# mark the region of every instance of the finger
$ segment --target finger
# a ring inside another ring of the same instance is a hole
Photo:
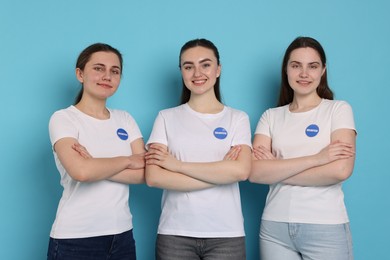
[[[158,144],[152,144],[150,147],[156,150],[164,152],[165,150],[166,152],[166,148]]]
[[[148,159],[147,161],[146,159],[146,164],[149,165],[158,165],[159,167],[159,161],[154,159]]]

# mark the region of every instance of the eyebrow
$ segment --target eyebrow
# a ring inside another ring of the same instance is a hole
[[[96,63],[92,65],[97,66],[101,66],[106,67],[106,65],[101,63]],[[121,67],[119,66],[115,66],[117,65],[111,67],[114,68],[121,69]]]
[[[204,58],[206,59],[202,59],[202,60],[198,62],[201,63],[212,61],[212,60],[208,58]],[[187,65],[188,64],[192,65],[195,63],[191,61],[186,61],[181,65]]]
[[[296,61],[292,60],[294,61],[290,61],[289,64],[294,63],[302,64],[302,62]],[[321,62],[313,61],[315,62],[310,62],[307,64],[321,64]]]

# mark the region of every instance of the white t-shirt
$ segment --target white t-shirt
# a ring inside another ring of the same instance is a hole
[[[336,130],[344,128],[355,130],[354,120],[352,110],[349,104],[343,101],[335,101],[323,99],[319,106],[309,111],[300,113],[290,113],[288,105],[270,109],[264,112],[258,123],[255,134],[262,134],[268,136],[272,139],[272,149],[274,156],[279,159],[286,159],[312,155],[317,153],[325,147],[330,144],[331,133]],[[273,221],[297,223],[332,224],[336,224],[345,223],[349,221],[344,201],[344,196],[341,183],[329,186],[315,187],[307,187],[288,185],[277,183],[270,186],[262,219]]]
[[[64,190],[57,210],[57,214],[50,234],[51,238],[80,238],[116,234],[132,229],[132,216],[130,212],[128,201],[129,197],[129,189],[128,185],[105,180],[93,182],[79,182],[72,179],[61,164],[55,151],[53,151],[56,164],[61,176],[61,184]],[[127,112],[118,110],[109,110],[110,118],[106,120],[99,120],[83,113],[73,106],[54,112],[49,123],[49,133],[52,146],[61,138],[72,137],[78,140],[81,145],[85,146],[93,158],[103,158],[119,156],[130,156],[132,152],[130,143],[137,139],[143,137],[135,121]]]
[[[251,137],[249,119],[246,113],[225,106],[222,112],[215,114],[202,114],[191,109],[187,103],[177,107],[161,111],[157,117],[149,140],[146,144],[159,143],[166,145],[171,153],[178,159],[185,162],[206,162],[221,161],[232,146],[241,144],[251,146]],[[245,235],[244,231],[239,188],[238,183],[226,185],[221,185],[207,189],[197,191],[183,192],[168,190],[164,190],[162,200],[162,211],[158,230],[159,234],[186,236],[193,237],[239,237]]]

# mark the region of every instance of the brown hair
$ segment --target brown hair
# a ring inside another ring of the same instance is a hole
[[[323,48],[320,43],[316,40],[312,38],[308,37],[298,37],[290,44],[286,50],[283,60],[281,71],[281,76],[282,74],[280,93],[278,102],[278,106],[282,106],[291,103],[294,97],[294,93],[291,87],[288,82],[287,71],[287,64],[290,57],[292,51],[299,48],[304,48],[308,47],[316,50],[320,57],[323,66],[326,66],[326,56]],[[327,75],[327,71],[326,69],[323,75],[322,74],[321,80],[317,89],[317,93],[321,98],[333,100],[334,96],[333,93],[328,84]]]
[[[123,60],[121,53],[118,50],[107,44],[101,43],[96,43],[91,45],[86,48],[80,53],[78,58],[76,62],[76,68],[83,70],[93,54],[97,52],[111,52],[117,55],[119,59],[120,63],[121,72],[122,74]],[[83,94],[83,85],[82,87],[75,99],[74,105],[75,103],[75,105],[80,102],[81,99]]]
[[[220,65],[220,58],[218,50],[216,46],[210,41],[206,39],[195,39],[190,41],[189,41],[183,45],[180,51],[179,60],[179,68],[181,68],[180,61],[181,63],[181,57],[183,53],[187,50],[198,46],[206,48],[212,50],[217,60],[217,64]],[[190,90],[186,87],[183,80],[182,81],[182,91],[180,104],[183,104],[189,101],[191,94]],[[220,75],[216,80],[216,82],[214,86],[214,89],[215,95],[218,101],[221,102],[220,83]]]

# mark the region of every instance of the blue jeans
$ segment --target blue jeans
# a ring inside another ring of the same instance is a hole
[[[164,235],[157,235],[156,248],[156,259],[159,260],[232,260],[246,260],[245,241],[245,237],[221,238],[197,238],[180,236]]]
[[[353,260],[352,242],[349,223],[341,224],[307,224],[293,223],[277,222],[262,220],[260,231],[260,255],[262,260],[324,260]]]
[[[120,234],[103,236],[85,238],[67,239],[58,239],[50,238],[47,259],[50,260],[120,260],[136,260],[135,242],[132,230]]]

